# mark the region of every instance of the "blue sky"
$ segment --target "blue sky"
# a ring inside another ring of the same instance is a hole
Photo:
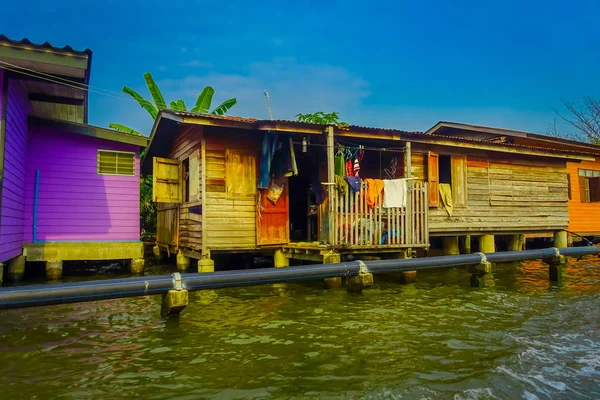
[[[5,2],[0,12],[0,32],[14,39],[26,37],[35,42],[49,41],[58,47],[68,44],[77,49],[90,48],[94,51],[91,86],[116,92],[114,97],[92,93],[90,100],[90,123],[103,126],[116,121],[148,133],[152,120],[136,103],[118,92],[126,84],[149,98],[142,75],[151,71],[168,101],[183,98],[190,108],[205,84],[215,87],[214,106],[229,97],[237,97],[238,103],[229,114],[268,119],[263,90],[268,90],[275,119],[293,119],[298,112],[338,111],[344,121],[361,125],[424,131],[441,119],[544,133],[554,118],[550,106],[560,106],[560,97],[576,100],[585,95],[600,95],[600,2],[595,0],[549,1],[458,1],[386,2],[368,1],[220,2],[55,0],[51,1]]]

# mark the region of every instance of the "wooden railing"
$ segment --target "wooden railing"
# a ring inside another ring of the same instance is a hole
[[[428,224],[428,200],[427,183],[408,179],[406,206],[399,208],[383,208],[383,193],[380,194],[377,203],[374,208],[368,206],[364,195],[367,191],[367,184],[362,180],[360,193],[349,191],[341,196],[335,186],[329,186],[329,208],[332,232],[330,236],[333,246],[356,247],[424,247],[429,245]]]

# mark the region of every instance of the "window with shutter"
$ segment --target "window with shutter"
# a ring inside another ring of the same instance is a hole
[[[183,199],[183,169],[182,164],[179,160],[154,157],[153,162],[153,201],[159,203],[181,203]]]
[[[104,175],[120,175],[131,176],[135,175],[135,153],[131,152],[126,152],[103,150],[98,150],[97,155],[97,173]]]
[[[578,172],[579,183],[580,197],[580,202],[600,202],[600,171],[592,170],[579,169]]]
[[[438,207],[440,199],[439,192],[439,154],[432,152],[428,152],[428,173],[429,195],[429,207]]]

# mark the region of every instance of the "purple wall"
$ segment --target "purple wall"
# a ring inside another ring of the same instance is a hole
[[[27,92],[20,81],[10,80],[9,84],[6,121],[5,157],[4,162],[4,179],[2,193],[2,208],[0,226],[0,263],[9,259],[22,254],[22,245],[24,214],[24,183],[27,158],[27,127],[28,105]]]
[[[24,232],[22,236],[24,242],[32,242],[34,190],[36,169],[40,170],[37,223],[37,241],[140,241],[139,202],[139,149],[133,146],[66,132],[58,132],[49,128],[32,126],[30,130],[29,151],[29,159],[26,178]],[[113,176],[97,174],[97,149],[136,152],[136,176]]]

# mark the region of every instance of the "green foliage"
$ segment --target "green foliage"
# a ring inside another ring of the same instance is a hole
[[[135,130],[124,125],[114,123],[110,123],[109,126],[111,128],[118,131],[131,134],[140,135],[140,136],[143,134]]]
[[[125,86],[121,89],[124,93],[128,94],[135,99],[142,108],[143,108],[151,115],[152,119],[156,119],[158,112],[157,108],[149,101],[143,98],[134,90]]]
[[[221,116],[226,114],[228,110],[234,106],[237,102],[236,98],[232,98],[230,99],[225,101],[220,105],[214,109],[211,113],[212,114]]]
[[[153,179],[151,175],[148,175],[140,177],[140,220],[142,231],[142,235],[151,235],[156,233],[157,225],[157,217],[156,206],[152,198],[152,191]]]
[[[312,123],[316,124],[329,125],[348,126],[348,123],[343,121],[339,121],[339,115],[337,112],[325,113],[319,110],[318,112],[306,114],[296,114],[297,121],[302,122]]]
[[[211,86],[206,86],[199,95],[196,102],[195,106],[191,110],[192,112],[203,113],[208,113],[212,100],[214,94],[214,90]]]
[[[155,103],[158,110],[167,109],[167,105],[161,92],[154,80],[151,74],[147,72],[143,75],[146,82],[149,91]]]

